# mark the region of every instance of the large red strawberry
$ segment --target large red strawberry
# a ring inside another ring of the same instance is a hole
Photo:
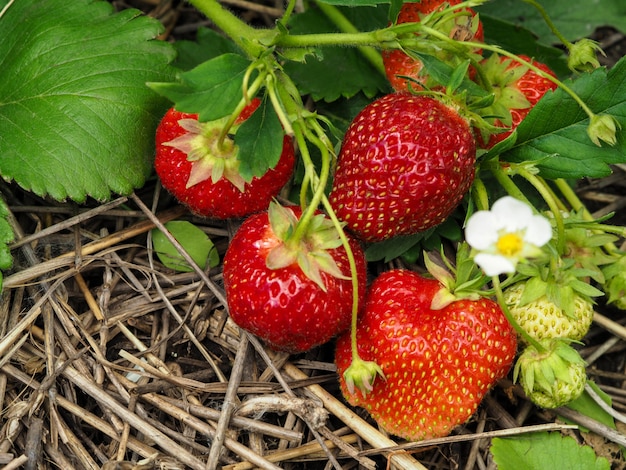
[[[344,375],[352,360],[350,334],[343,334],[338,339],[336,349],[336,361],[342,393],[350,404],[365,408],[383,429],[392,434],[410,440],[420,440],[445,436],[456,426],[468,420],[492,385],[509,371],[516,353],[516,333],[497,304],[489,299],[471,300],[457,300],[438,310],[431,309],[432,300],[442,287],[439,281],[425,278],[409,270],[392,270],[382,274],[373,282],[367,297],[364,310],[359,320],[356,336],[360,359],[377,363],[385,377],[376,377],[369,393],[354,388]]]
[[[556,89],[558,85],[522,64],[507,57],[494,54],[482,62],[483,71],[492,88],[495,97],[494,102],[490,107],[480,111],[484,116],[491,117],[494,125],[508,130],[485,137],[478,134],[478,142],[485,148],[490,148],[510,135],[547,91]],[[526,60],[546,74],[555,77],[555,75],[547,65],[533,60],[529,56],[519,55],[521,59]]]
[[[344,138],[329,199],[338,217],[361,239],[368,242],[380,241],[399,235],[411,234],[428,229],[444,221],[460,202],[473,182],[476,148],[473,134],[467,121],[453,108],[434,98],[400,92],[384,96],[365,107],[352,122]]]
[[[420,84],[433,88],[428,81],[428,77],[423,74],[423,63],[418,59],[412,57],[400,49],[391,49],[382,51],[383,62],[388,79],[393,88],[398,91],[408,90],[409,84],[413,88],[420,88]],[[477,16],[475,11],[469,8],[463,9],[470,15],[458,15],[446,21],[439,22],[436,26],[439,31],[457,40],[482,42],[484,38],[483,27]],[[408,23],[420,23],[424,16],[448,6],[455,6],[464,0],[424,0],[420,2],[413,2],[403,3],[397,19],[397,24]],[[439,49],[431,52],[454,67],[457,56]]]
[[[302,212],[299,207],[287,208],[272,202],[269,210],[251,216],[244,222],[231,241],[224,258],[223,276],[230,317],[241,327],[265,340],[274,349],[293,353],[305,351],[326,342],[350,326],[352,317],[353,291],[348,256],[331,221],[318,212],[301,239],[294,238]],[[359,304],[364,300],[366,284],[366,264],[363,250],[355,240],[350,237],[349,242],[356,264]]]
[[[181,203],[186,205],[194,212],[203,216],[221,218],[242,217],[266,209],[271,201],[291,177],[295,162],[294,148],[291,138],[285,136],[283,140],[283,150],[277,165],[260,177],[255,177],[249,182],[244,181],[239,172],[239,148],[230,137],[226,136],[222,145],[218,145],[218,137],[225,123],[225,119],[200,124],[197,115],[179,112],[172,108],[165,115],[157,128],[155,168],[163,186],[175,196]],[[261,102],[256,98],[243,111],[236,122],[233,131],[254,112]]]

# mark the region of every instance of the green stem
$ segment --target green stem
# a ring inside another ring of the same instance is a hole
[[[221,130],[218,139],[218,147],[222,147],[223,143],[235,122],[243,110],[250,102],[250,97],[255,95],[260,89],[265,79],[266,72],[265,74],[260,74],[254,82],[246,89],[244,95],[233,112],[231,114]]]
[[[547,350],[536,340],[527,333],[518,323],[512,315],[504,298],[499,277],[494,275],[492,278],[492,283],[498,304],[499,304],[506,318],[516,331],[523,339],[527,343],[533,346],[540,352],[546,352]]]
[[[323,2],[317,2],[317,6],[343,33],[354,34],[360,32],[345,16],[338,8],[333,5]],[[384,76],[386,76],[385,67],[380,54],[376,48],[365,46],[359,46],[358,49],[362,55],[366,58],[375,69]]]
[[[216,0],[189,0],[191,4],[206,16],[229,37],[251,58],[258,58],[266,48],[253,39],[259,39],[263,35],[260,31],[249,25],[227,10]]]
[[[472,195],[478,210],[489,210],[489,202],[488,193],[485,186],[484,182],[480,178],[476,178],[473,183],[472,188]]]
[[[490,170],[493,175],[498,182],[506,191],[510,195],[528,204],[528,205],[532,205],[526,196],[517,186],[512,180],[509,175],[506,171],[502,169],[500,162],[496,162],[496,165],[485,165],[486,168]]]
[[[322,203],[329,217],[332,221],[337,230],[343,246],[347,254],[350,268],[352,285],[352,292],[353,296],[352,300],[351,325],[351,341],[352,361],[359,360],[357,337],[357,328],[359,308],[359,288],[357,268],[355,258],[346,235],[341,224],[336,215],[325,194],[322,199]]]
[[[324,196],[324,190],[330,174],[330,164],[331,158],[327,147],[316,135],[309,133],[305,123],[300,129],[301,122],[294,123],[294,132],[304,134],[307,140],[317,146],[321,153],[321,166],[319,176],[315,173],[315,167],[307,152],[301,152],[301,156],[305,167],[305,172],[311,175],[310,181],[316,186],[312,187],[313,193],[311,200],[308,205],[304,210],[292,237],[290,237],[290,242],[295,243],[300,242],[306,233],[310,222],[319,206]]]
[[[570,96],[587,115],[591,119],[596,115],[582,99],[570,87],[554,76],[542,70],[530,62],[523,59],[516,55],[496,46],[480,43],[464,42],[462,43],[470,47],[481,47],[486,50],[505,56],[521,64],[534,72],[540,76],[552,82]]]
[[[543,6],[534,0],[521,0],[524,2],[532,6],[539,12],[547,26],[548,26],[554,35],[561,41],[563,45],[569,49],[572,47],[572,43],[566,39],[558,29],[547,13]]]
[[[560,209],[551,191],[547,187],[544,181],[535,175],[532,174],[521,165],[516,172],[530,183],[539,193],[547,204],[555,220],[557,232],[556,240],[558,253],[563,255],[565,248],[565,231],[563,219]]]
[[[289,0],[282,17],[281,17],[279,21],[282,26],[286,29],[289,22],[291,16],[296,6],[297,2],[297,0]]]
[[[294,35],[282,35],[276,38],[273,45],[281,47],[288,47],[299,48],[329,46],[380,46],[381,42],[393,40],[396,36],[386,38],[384,32],[388,30],[377,30],[379,31],[367,32],[345,33],[317,33]]]
[[[562,179],[558,179],[554,181],[558,189],[568,202],[574,211],[580,211],[584,219],[590,221],[594,221],[593,217],[576,193],[566,180]],[[610,254],[614,254],[620,250],[614,243],[609,243],[604,245],[604,249]],[[622,233],[620,233],[617,229],[624,230],[624,227],[618,227],[614,230],[609,231],[604,225],[602,231],[610,233],[614,233],[622,237],[626,236]]]

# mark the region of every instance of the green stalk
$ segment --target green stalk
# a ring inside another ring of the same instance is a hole
[[[388,30],[379,30],[370,32],[340,33],[317,33],[294,35],[283,35],[276,38],[272,45],[283,47],[304,48],[309,47],[332,46],[375,46],[380,47],[381,42],[387,42],[395,39],[395,34],[389,35]]]
[[[553,215],[556,224],[557,232],[557,249],[559,254],[563,254],[565,249],[565,231],[563,219],[560,209],[552,193],[547,188],[544,181],[532,174],[527,170],[520,166],[517,170],[517,174],[518,174],[529,182],[539,193],[547,204]]]
[[[317,7],[344,33],[352,34],[360,32],[345,16],[338,8],[333,5],[323,2],[317,2]],[[380,74],[386,77],[385,67],[380,54],[376,48],[365,46],[359,46],[358,49],[360,52]]]
[[[540,352],[546,352],[547,350],[535,339],[528,334],[518,323],[512,315],[504,299],[499,277],[494,275],[492,278],[492,283],[498,304],[499,304],[506,318],[516,331],[523,339],[527,343],[533,346]]]
[[[217,0],[189,0],[190,3],[208,18],[229,37],[251,58],[258,58],[266,48],[253,39],[259,39],[264,33],[249,25],[224,8]]]
[[[489,210],[489,203],[488,194],[484,182],[480,178],[476,178],[473,183],[472,187],[472,191],[473,199],[479,211],[480,210]]]
[[[539,12],[543,19],[543,20],[552,32],[559,40],[563,45],[569,49],[572,47],[572,43],[566,39],[558,29],[547,13],[543,6],[534,0],[521,0],[524,2],[532,6]]]
[[[505,189],[508,194],[532,206],[532,205],[526,196],[517,186],[512,180],[505,170],[502,169],[500,162],[497,162],[497,165],[489,165],[485,167],[492,171],[491,172],[500,185]]]

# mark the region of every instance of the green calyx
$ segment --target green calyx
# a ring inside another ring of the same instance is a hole
[[[605,279],[603,287],[604,290],[608,296],[607,304],[608,303],[622,310],[626,310],[626,254],[621,254],[621,256],[608,265],[604,267],[603,272]]]
[[[597,57],[598,53],[604,55],[599,43],[588,38],[584,38],[569,46],[569,54],[567,64],[571,71],[582,73],[594,71],[593,70],[601,66]]]
[[[556,408],[567,404],[580,396],[584,390],[586,379],[585,362],[577,351],[571,346],[569,341],[561,339],[554,339],[541,342],[544,350],[539,352],[534,346],[527,346],[523,353],[519,357],[514,369],[514,381],[519,380],[526,394],[534,403],[543,408]]]
[[[430,308],[434,310],[439,310],[458,300],[465,299],[476,300],[485,295],[481,288],[485,285],[487,279],[477,267],[469,255],[470,249],[468,243],[460,243],[457,249],[455,266],[449,263],[445,256],[441,252],[441,258],[445,266],[435,263],[428,254],[424,252],[424,263],[429,274],[437,280],[438,280],[442,287],[435,295],[432,300]]]
[[[516,85],[519,80],[529,69],[525,66],[508,58],[503,58],[495,52],[482,64],[482,72],[489,85],[494,96],[493,103],[489,106],[481,110],[481,115],[487,118],[491,118],[499,120],[504,126],[509,127],[512,125],[511,109],[525,109],[532,106],[525,96]]]
[[[591,116],[589,125],[587,129],[587,133],[591,141],[598,146],[602,146],[601,142],[604,142],[612,146],[617,143],[617,139],[616,135],[617,129],[621,128],[620,124],[613,116],[606,114],[596,114]]]
[[[361,392],[363,396],[372,391],[375,380],[379,376],[385,380],[385,376],[381,368],[374,361],[365,361],[357,356],[352,361],[350,366],[345,370],[343,375],[345,380],[346,386],[350,394],[354,394],[357,388]]]
[[[266,260],[266,264],[269,269],[280,269],[296,263],[305,275],[319,286],[321,290],[326,291],[326,287],[320,273],[324,272],[339,279],[348,280],[352,278],[343,274],[329,251],[341,246],[342,242],[332,221],[323,214],[316,214],[308,222],[306,229],[302,232],[300,237],[295,237],[297,227],[300,221],[296,216],[294,211],[275,202],[271,202],[268,213],[271,228],[274,233],[282,242],[270,251]]]
[[[170,141],[163,144],[181,151],[187,155],[187,160],[191,162],[192,166],[189,178],[186,184],[187,189],[209,179],[214,183],[223,178],[229,181],[243,193],[245,182],[239,172],[240,162],[238,158],[239,149],[228,135],[221,137],[227,119],[221,119],[201,124],[197,119],[182,119],[177,123],[188,132]]]

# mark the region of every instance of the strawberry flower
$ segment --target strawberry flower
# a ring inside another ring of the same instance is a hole
[[[517,263],[524,259],[538,256],[543,252],[540,248],[552,238],[552,230],[550,222],[543,216],[533,214],[532,209],[526,204],[510,196],[505,196],[494,203],[490,211],[477,211],[468,219],[465,230],[466,241],[477,252],[474,257],[474,262],[483,269],[486,275],[491,276],[515,272]]]

